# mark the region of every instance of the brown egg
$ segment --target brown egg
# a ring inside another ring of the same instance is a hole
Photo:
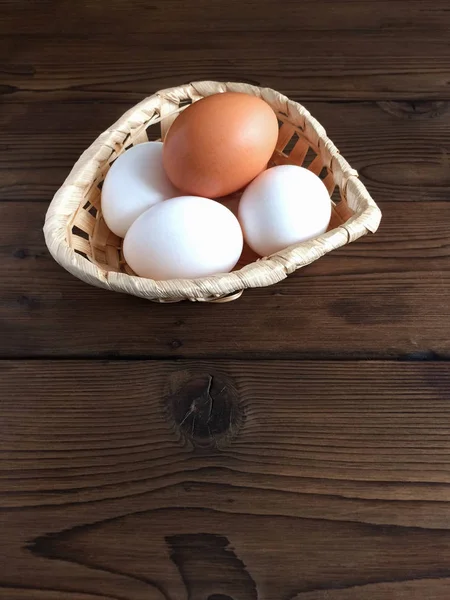
[[[167,174],[172,183],[184,193],[212,198],[217,198],[231,193],[245,186],[266,168],[268,162],[275,148],[278,136],[278,121],[272,108],[260,98],[242,93],[227,93],[211,95],[193,104],[178,116],[170,128],[164,142],[163,163]]]

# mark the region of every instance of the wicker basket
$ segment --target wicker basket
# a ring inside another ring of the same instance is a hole
[[[105,132],[84,152],[55,196],[47,212],[44,230],[47,246],[56,261],[75,276],[92,285],[145,298],[159,302],[174,302],[186,299],[194,301],[226,301],[238,298],[245,288],[269,286],[278,282],[297,269],[314,261],[325,254],[377,229],[381,218],[381,212],[359,179],[356,171],[350,167],[327,136],[323,128],[304,107],[273,90],[237,83],[198,82],[161,91],[143,101],[123,115],[121,119]],[[107,228],[101,212],[101,185],[112,162],[129,147],[146,141],[158,137],[163,139],[171,123],[186,106],[206,96],[226,91],[243,92],[261,97],[273,107],[280,123],[279,140],[272,160],[274,164],[293,164],[306,166],[322,178],[331,196],[335,199],[331,224],[327,232],[307,242],[299,243],[273,255],[247,264],[230,273],[192,280],[155,281],[135,276],[123,259],[122,241]],[[154,135],[154,128],[158,127],[158,135]]]

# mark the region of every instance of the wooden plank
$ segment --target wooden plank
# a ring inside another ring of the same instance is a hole
[[[39,39],[31,40],[18,52],[20,64],[31,65],[31,75],[8,74],[3,82],[4,101],[39,101],[77,99],[106,100],[133,100],[156,90],[192,81],[210,79],[243,81],[273,88],[294,98],[300,97],[311,100],[350,99],[359,100],[404,99],[417,98],[450,99],[447,82],[450,76],[449,60],[450,52],[447,41],[430,40],[422,43],[413,37],[403,41],[393,40],[391,34],[366,36],[363,44],[360,36],[347,32],[335,32],[332,43],[343,50],[332,55],[331,42],[324,43],[324,34],[287,34],[282,40],[279,33],[257,36],[229,34],[224,48],[215,34],[203,34],[204,44],[201,50],[194,36],[179,48],[178,37],[165,35],[149,44],[150,36],[144,36],[123,49],[115,40],[108,42],[92,38],[82,42],[66,39],[48,40],[48,47],[43,56],[34,56]],[[8,46],[4,54],[16,54],[17,38],[8,38],[2,42]],[[407,52],[399,48],[412,48]]]
[[[450,367],[447,363],[319,362],[150,361],[124,362],[74,361],[3,361],[0,365],[1,428],[0,453],[1,526],[0,589],[1,598],[91,600],[95,597],[141,600],[231,599],[236,600],[334,600],[447,599],[450,588],[450,485]]]
[[[197,0],[188,6],[179,0],[154,1],[151,5],[145,0],[110,0],[106,10],[103,4],[94,0],[87,0],[80,5],[64,1],[43,1],[39,7],[24,0],[1,0],[2,20],[0,24],[0,34],[5,35],[23,34],[32,35],[38,32],[42,35],[87,35],[100,32],[122,36],[130,32],[145,34],[170,33],[186,33],[197,34],[212,31],[217,33],[238,32],[266,32],[269,26],[273,31],[347,31],[358,30],[364,32],[414,32],[418,34],[434,29],[438,34],[445,32],[448,21],[448,5],[445,0],[397,0],[394,4],[388,0],[380,0],[375,3],[370,0],[322,0],[323,9],[317,11],[317,3],[313,0],[304,0],[300,3],[295,0],[289,0],[277,5],[272,0],[246,0],[237,7],[230,5],[225,9],[221,0]],[[67,13],[70,6],[70,19]]]
[[[290,95],[311,99],[335,99],[450,98],[448,82],[450,78],[448,34],[450,15],[446,0],[433,1],[345,0],[327,1],[319,11],[314,0],[276,3],[272,0],[247,0],[224,9],[221,1],[200,0],[185,6],[178,0],[154,2],[150,5],[142,0],[127,3],[119,2],[41,2],[35,6],[22,2],[2,2],[0,54],[4,65],[1,90],[6,101],[22,101],[77,98],[92,99],[133,98],[153,90],[187,81],[210,78],[243,80],[270,86]]]
[[[447,201],[450,193],[450,105],[444,102],[388,103],[336,103],[306,102],[306,106],[325,127],[329,135],[353,167],[358,169],[362,178],[377,201]],[[109,127],[130,107],[132,103],[50,103],[5,105],[0,113],[2,140],[0,144],[0,200],[50,200],[79,156],[101,132]]]
[[[450,357],[450,261],[448,240],[450,236],[450,203],[381,202],[384,217],[379,232],[327,256],[273,287],[247,291],[240,300],[226,305],[182,304],[162,306],[131,297],[90,287],[64,271],[48,254],[41,233],[46,207],[44,203],[0,203],[0,278],[2,285],[0,304],[0,356],[97,356],[194,357],[202,356],[231,357],[371,357],[446,358]]]

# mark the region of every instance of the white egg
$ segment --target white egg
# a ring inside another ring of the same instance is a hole
[[[108,172],[103,184],[101,202],[102,210],[105,221],[111,231],[120,237],[124,237],[131,224],[144,212],[156,203],[179,195],[178,191],[167,178],[162,163],[162,154],[163,144],[159,142],[146,142],[132,147],[116,159]]]
[[[164,280],[178,278],[197,278],[231,271],[239,259],[243,246],[243,235],[237,218],[222,204],[206,198],[191,196],[181,196],[155,205],[139,217],[130,228],[126,235],[123,246],[123,251],[126,262],[138,275],[156,280]]]
[[[307,240],[325,232],[329,224],[331,215],[331,202],[327,189],[320,178],[305,168],[293,165],[282,165],[267,170],[260,174],[244,191],[239,206],[239,220],[243,229],[245,241],[259,256],[266,256],[279,251],[293,244]]]

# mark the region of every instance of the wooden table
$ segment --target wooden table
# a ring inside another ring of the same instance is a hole
[[[450,56],[450,5],[448,0],[244,0],[237,2],[218,0],[82,0],[0,0],[0,359],[0,598],[16,600],[448,600],[450,596]],[[223,305],[180,304],[163,306],[87,286],[60,268],[46,250],[41,229],[48,204],[80,153],[130,106],[162,87],[205,78],[244,81],[270,86],[305,104],[320,121],[380,204],[384,217],[379,233],[335,252],[273,287],[246,292],[240,301]]]

